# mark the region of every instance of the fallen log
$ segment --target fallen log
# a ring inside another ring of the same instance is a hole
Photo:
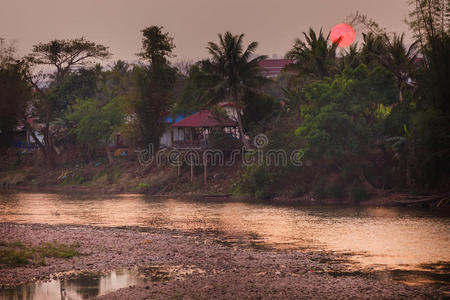
[[[406,195],[402,195],[403,200],[398,200],[393,202],[393,205],[402,206],[415,205],[426,204],[435,202],[442,205],[445,201],[443,203],[443,200],[450,198],[449,194],[443,193],[444,194],[439,194],[424,196],[411,195],[411,196]]]

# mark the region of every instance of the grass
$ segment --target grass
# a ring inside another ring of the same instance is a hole
[[[21,170],[14,170],[16,171],[11,171],[2,173],[0,176],[0,187],[4,187],[15,186],[19,184],[24,182],[26,179],[26,173]]]
[[[19,241],[14,242],[0,242],[0,265],[8,267],[13,267],[22,266],[27,264],[34,263],[41,265],[45,265],[45,258],[55,257],[56,258],[70,258],[80,254],[76,248],[79,248],[79,244],[67,245],[59,243],[55,241],[42,243],[37,246],[28,246]]]

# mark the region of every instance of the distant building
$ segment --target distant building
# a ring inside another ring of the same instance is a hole
[[[232,134],[236,136],[238,135],[237,122],[227,117],[227,118],[216,116],[209,110],[202,110],[172,125],[173,135],[174,137],[172,146],[176,148],[207,148],[209,134],[213,128],[220,128],[224,130],[224,132]]]
[[[232,102],[220,102],[219,104],[218,102],[218,107],[224,111],[226,113],[227,117],[235,121],[237,121],[237,112],[236,105]],[[242,112],[241,110],[241,114],[242,116]]]
[[[175,131],[172,130],[171,125],[176,123],[180,121],[185,118],[185,115],[179,114],[178,115],[167,117],[164,122],[169,125],[169,127],[160,139],[160,143],[161,147],[168,148],[172,147],[173,141],[178,140],[183,138],[178,136],[179,132]]]
[[[272,78],[278,76],[284,67],[295,62],[291,59],[267,59],[262,61],[259,64],[263,70],[263,75],[267,77]]]
[[[30,132],[26,128],[26,127],[22,122],[13,130],[13,145],[16,147],[26,149],[37,149],[38,147]],[[42,144],[45,144],[43,137],[38,128],[42,130],[43,124],[37,124],[35,118],[27,118],[27,122],[32,129],[34,134]]]

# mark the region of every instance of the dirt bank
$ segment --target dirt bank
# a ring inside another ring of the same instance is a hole
[[[206,195],[232,195],[242,200],[249,200],[254,201],[255,196],[246,196],[242,190],[236,189],[237,184],[242,176],[244,169],[239,163],[229,167],[212,166],[208,167],[206,185],[204,181],[203,167],[194,167],[192,180],[190,167],[185,165],[179,169],[169,165],[155,166],[157,165],[143,166],[138,163],[137,159],[116,157],[113,166],[103,162],[87,164],[70,160],[54,169],[50,170],[40,166],[32,156],[25,156],[14,153],[4,158],[11,163],[0,163],[0,189],[36,192],[65,193],[92,193],[110,194],[139,193],[164,196],[176,197],[181,195],[185,197],[189,195],[200,198]],[[403,197],[400,193],[393,191],[374,197],[367,196],[356,202],[348,197],[315,196],[313,192],[306,189],[301,193],[293,192],[298,183],[283,179],[284,185],[272,184],[268,186],[275,193],[267,200],[272,203],[289,204],[334,204],[380,206],[390,206]],[[437,198],[434,204],[439,203],[441,199]],[[339,190],[344,190],[346,186],[340,186]],[[448,200],[443,205],[448,204]]]
[[[103,296],[102,299],[126,299],[165,298],[235,299],[248,298],[277,299],[312,298],[328,299],[349,298],[385,299],[438,298],[442,296],[443,291],[429,287],[413,287],[387,280],[380,280],[370,274],[360,273],[345,273],[346,267],[343,263],[336,260],[336,256],[321,252],[297,251],[278,251],[266,248],[260,245],[241,245],[225,244],[220,238],[220,233],[188,233],[147,228],[106,228],[72,225],[57,225],[0,223],[0,236],[3,241],[21,241],[35,245],[45,241],[56,241],[67,244],[78,243],[82,255],[71,258],[51,258],[46,261],[46,265],[28,265],[16,268],[2,269],[0,273],[0,286],[15,285],[38,279],[45,280],[60,272],[75,270],[110,270],[132,266],[159,266],[167,268],[189,269],[194,271],[185,273],[180,277],[169,277],[161,281],[150,282],[145,285],[126,288]]]

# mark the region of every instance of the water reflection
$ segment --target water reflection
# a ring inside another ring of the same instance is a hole
[[[17,300],[26,300],[30,299],[37,300],[74,300],[91,299],[106,294],[115,290],[144,282],[144,279],[141,277],[136,269],[124,269],[110,272],[110,273],[101,275],[85,274],[76,275],[69,279],[61,280],[54,280],[43,282],[29,283],[18,287],[7,289],[0,289],[0,299]]]
[[[55,224],[68,223],[107,226],[146,226],[193,231],[215,231],[223,233],[226,242],[238,241],[244,238],[277,248],[317,248],[342,252],[351,252],[356,261],[366,267],[377,269],[386,267],[403,270],[422,268],[421,265],[450,261],[450,219],[448,215],[429,211],[398,208],[332,207],[279,207],[270,205],[229,202],[194,202],[171,199],[156,199],[139,195],[119,195],[113,196],[91,195],[23,194],[0,195],[0,222],[8,221],[30,223],[46,223]]]

